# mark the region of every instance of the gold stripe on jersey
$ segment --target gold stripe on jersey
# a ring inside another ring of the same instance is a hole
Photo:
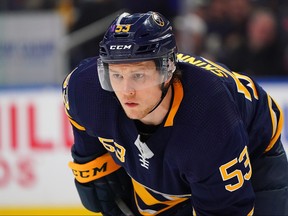
[[[219,76],[219,72],[223,73],[223,75],[221,75],[221,77],[225,75],[225,77],[230,76],[235,82],[237,89],[238,92],[243,94],[247,100],[252,101],[252,97],[250,92],[248,90],[242,83],[239,79],[244,79],[245,76],[239,74],[235,72],[232,72],[217,64],[209,60],[205,59],[205,60],[213,66],[221,70],[219,71],[218,71],[213,68],[213,70],[210,68],[203,68],[209,71],[214,73]],[[256,90],[257,89],[253,89],[254,84],[252,80],[250,78],[250,80],[246,78],[245,79],[247,82],[248,80],[253,91],[253,93],[257,93],[257,98],[254,94],[254,98],[259,99],[258,98],[258,94]],[[238,77],[236,76],[241,75]],[[217,71],[217,73],[214,72]],[[250,84],[253,83],[253,85]]]
[[[268,95],[268,105],[269,107],[272,124],[272,129],[273,127],[271,139],[269,144],[265,150],[264,152],[268,152],[271,148],[272,149],[278,139],[279,138],[283,127],[284,119],[282,110],[278,104]],[[277,123],[277,120],[276,114],[274,111],[272,107],[273,103],[274,103],[279,111],[279,119]]]
[[[68,86],[69,80],[71,76],[72,72],[65,78],[65,81],[63,83],[63,93],[62,91],[63,102],[65,106],[65,107],[68,111],[70,109],[68,97]]]
[[[277,116],[272,107],[272,99],[268,94],[268,105],[270,113],[272,124],[272,136],[273,138],[276,132],[277,126]]]
[[[68,118],[72,125],[76,127],[78,129],[82,131],[85,131],[86,130],[85,127],[82,126],[72,119],[70,118]]]
[[[183,98],[183,88],[181,83],[180,81],[178,82],[173,83],[174,92],[174,96],[172,105],[165,123],[164,127],[174,126],[173,125],[173,121],[176,114],[180,106],[180,104]]]
[[[68,111],[70,109],[68,95],[68,87],[70,78],[72,74],[77,68],[77,66],[72,72],[67,75],[63,83],[63,87],[62,85],[63,90],[62,92],[63,102],[65,106],[65,107]]]
[[[69,111],[65,108],[64,110],[66,115],[70,118],[72,119],[72,118],[68,112]]]
[[[258,92],[256,87],[254,83],[250,77],[234,72],[232,72],[235,76],[237,78],[240,80],[245,80],[245,81],[249,83],[246,86],[250,88],[252,90],[254,98],[257,100],[259,99]]]
[[[149,216],[158,214],[162,212],[164,212],[180,203],[185,201],[191,196],[190,194],[184,195],[169,195],[158,192],[157,192],[142,185],[133,179],[132,180],[132,181],[134,189],[134,196],[135,200],[138,210],[142,215]],[[139,205],[138,198],[137,200],[137,195],[146,206],[146,209],[142,209]],[[164,206],[165,207],[159,210],[155,210],[153,209],[153,205],[160,205],[159,204]],[[154,193],[160,196],[165,201],[161,201],[157,199],[153,196],[153,192]]]
[[[82,131],[85,131],[86,130],[85,127],[84,127],[79,124],[74,120],[72,118],[68,112],[68,110],[67,109],[63,109],[65,110],[65,114],[67,115],[68,119],[73,126]]]
[[[192,214],[193,216],[197,216],[197,214],[194,208],[193,207]]]
[[[249,212],[247,216],[253,216],[254,212],[254,207],[253,207],[250,212]]]

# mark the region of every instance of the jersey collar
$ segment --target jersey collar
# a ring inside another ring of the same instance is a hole
[[[165,127],[173,126],[174,118],[180,106],[181,102],[183,98],[184,93],[182,83],[179,81],[173,83],[174,95],[172,104],[171,108],[169,112],[166,120],[164,126]]]

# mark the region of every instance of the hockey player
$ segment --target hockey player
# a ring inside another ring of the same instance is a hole
[[[63,96],[66,113],[73,127],[74,143],[72,150],[73,161],[69,165],[74,174],[76,187],[83,204],[89,210],[108,215],[253,215],[288,215],[288,178],[287,159],[280,138],[283,121],[283,113],[273,98],[268,94],[249,76],[233,71],[222,65],[200,57],[178,53],[171,25],[161,14],[154,12],[131,14],[123,13],[110,25],[100,45],[100,56],[83,60],[66,78],[63,83]]]

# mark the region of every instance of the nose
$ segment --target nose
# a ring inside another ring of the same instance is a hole
[[[123,94],[128,95],[126,96],[131,96],[135,94],[135,89],[131,83],[127,78],[126,80],[124,80],[123,84],[123,88],[122,90]]]

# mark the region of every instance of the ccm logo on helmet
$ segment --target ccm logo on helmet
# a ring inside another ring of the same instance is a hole
[[[110,50],[120,50],[131,49],[132,45],[111,45],[110,48]]]

